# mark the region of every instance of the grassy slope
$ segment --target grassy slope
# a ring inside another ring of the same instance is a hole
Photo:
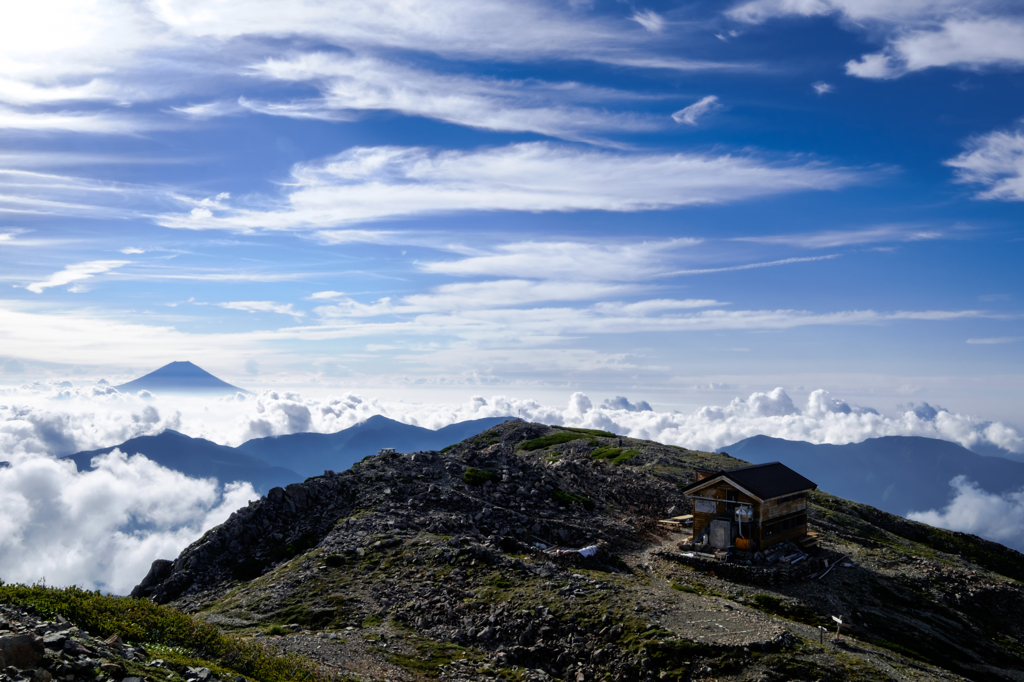
[[[325,679],[307,662],[296,657],[272,655],[252,641],[223,633],[216,628],[170,607],[155,604],[147,600],[108,596],[74,587],[54,588],[41,585],[7,585],[0,583],[0,603],[23,607],[34,606],[45,618],[52,619],[59,615],[91,635],[104,638],[117,633],[128,643],[143,645],[146,650],[174,663],[210,667],[217,675],[240,674],[260,682],[317,682]]]

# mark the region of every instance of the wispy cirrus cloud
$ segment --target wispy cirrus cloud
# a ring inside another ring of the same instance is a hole
[[[223,358],[260,352],[269,344],[292,343],[292,352],[304,356],[321,343],[351,339],[388,339],[390,345],[426,341],[429,348],[458,350],[462,357],[489,349],[538,348],[589,351],[588,337],[629,334],[677,334],[731,331],[785,330],[819,326],[859,326],[915,323],[941,324],[956,320],[998,317],[978,310],[878,311],[872,309],[824,311],[781,309],[733,309],[732,305],[710,299],[642,298],[628,302],[595,301],[583,286],[572,282],[566,294],[545,283],[510,283],[504,298],[493,299],[500,284],[460,287],[439,287],[413,298],[384,298],[366,302],[345,295],[315,309],[315,317],[307,324],[260,331],[206,333],[180,330],[166,324],[127,324],[111,317],[83,311],[25,312],[16,302],[0,302],[0,345],[6,355],[26,361],[52,363],[56,357],[63,363],[92,365],[108,363],[113,356],[125,364],[159,366],[172,356],[188,357],[199,364],[223,362]],[[623,293],[625,289],[606,284],[610,292]],[[431,371],[423,363],[413,363],[421,371]]]
[[[520,277],[545,279],[583,281],[636,282],[659,276],[671,271],[673,263],[681,251],[699,244],[700,240],[692,238],[619,243],[590,243],[574,241],[545,242],[527,241],[499,245],[489,252],[452,260],[423,262],[419,267],[423,272],[461,276]]]
[[[150,130],[174,126],[170,121],[160,123],[154,120],[112,112],[100,111],[53,111],[36,109],[18,109],[0,106],[0,129],[46,132],[51,131],[113,135],[131,135]]]
[[[0,213],[109,218],[142,218],[159,205],[172,206],[178,204],[166,187],[99,180],[85,176],[51,173],[15,167],[0,167]]]
[[[986,337],[982,338],[969,338],[965,343],[973,345],[998,345],[1012,343],[1019,341],[1024,337]]]
[[[672,114],[673,121],[693,126],[697,125],[699,119],[716,110],[722,108],[717,96],[711,95],[703,98],[697,102],[684,108]]]
[[[839,257],[838,253],[829,255],[809,257],[797,257],[777,260],[709,268],[699,268],[673,271],[667,274],[676,275],[690,275],[709,274],[747,270],[781,266],[794,264],[827,260],[831,260]]]
[[[478,211],[572,212],[586,210],[629,212],[721,203],[794,192],[836,189],[868,181],[875,172],[861,169],[836,168],[819,162],[774,162],[751,156],[614,152],[537,142],[465,151],[441,151],[417,147],[356,147],[318,162],[295,165],[285,205],[267,210],[242,207],[221,210],[198,205],[189,213],[167,213],[155,218],[163,226],[182,229],[269,230],[307,230],[396,217]]]
[[[265,0],[172,0],[156,3],[126,3],[119,0],[73,3],[62,0],[40,0],[13,13],[0,29],[0,128],[92,134],[132,134],[180,125],[182,116],[196,121],[253,110],[294,117],[347,120],[336,102],[318,106],[316,102],[232,97],[203,102],[202,98],[238,88],[255,73],[245,69],[255,54],[285,56],[297,45],[330,45],[373,60],[373,55],[405,52],[448,59],[530,63],[539,60],[583,60],[642,68],[686,71],[749,70],[753,66],[667,55],[650,44],[662,21],[654,12],[600,14],[536,1],[482,0],[478,2],[367,0],[336,6],[310,0],[291,2],[287,14]],[[552,92],[550,106],[532,105],[503,115],[499,103],[515,104],[511,93],[488,96],[486,83],[461,82],[423,68],[417,71],[424,82],[462,92],[469,122],[460,120],[456,97],[440,97],[434,105],[408,73],[377,61],[378,89],[365,82],[354,102],[348,87],[337,88],[331,97],[371,109],[403,111],[498,130],[534,130],[535,126],[564,133],[605,123],[634,130],[646,126],[642,116],[608,114],[571,104],[576,99],[569,91],[563,100]],[[138,103],[170,101],[184,97],[199,103],[174,104],[158,114],[144,114],[125,108]],[[522,83],[523,98],[537,99],[538,88]]]
[[[895,3],[884,3],[859,0],[811,0],[803,2],[784,0],[754,0],[730,9],[726,14],[739,22],[762,23],[774,18],[789,16],[811,17],[833,15],[841,19],[846,26],[864,29],[886,36],[886,46],[879,52],[867,54],[846,64],[846,70],[849,75],[865,78],[895,78],[913,72],[935,67],[949,67],[975,70],[988,67],[1003,67],[1017,69],[1024,67],[1024,18],[1009,3],[987,0],[965,3],[952,0],[913,0]]]
[[[302,311],[294,309],[293,304],[283,304],[271,301],[234,301],[230,302],[217,303],[216,305],[222,308],[247,312],[251,313],[266,312],[278,314],[289,315],[295,317],[302,317],[306,314]]]
[[[65,285],[82,280],[88,279],[96,275],[106,273],[130,263],[130,261],[112,260],[102,260],[84,262],[70,265],[44,279],[27,285],[26,289],[34,293],[40,294],[46,289]]]
[[[642,99],[639,95],[571,83],[551,83],[535,80],[509,80],[438,73],[372,57],[315,51],[285,59],[272,58],[249,68],[252,73],[271,80],[317,83],[323,98],[279,103],[240,101],[243,106],[265,114],[330,120],[351,119],[359,112],[386,110],[441,120],[465,126],[511,132],[533,132],[569,139],[578,139],[612,131],[653,131],[662,125],[651,115],[622,112],[617,113],[584,105],[589,102],[606,103]]]
[[[636,25],[634,32],[627,29],[634,15],[596,16],[584,8],[535,1],[513,2],[506,0],[415,0],[406,3],[395,0],[368,0],[340,5],[303,0],[291,4],[287,13],[282,14],[278,5],[270,0],[233,0],[195,3],[178,0],[160,3],[154,16],[179,35],[224,39],[242,36],[304,36],[352,50],[369,49],[406,50],[428,52],[451,58],[491,59],[505,61],[530,61],[538,58],[584,60],[621,64],[649,63],[682,70],[733,68],[737,66],[704,60],[661,59],[646,46],[650,33]]]
[[[812,249],[829,249],[838,247],[890,242],[909,242],[941,239],[947,236],[946,231],[915,225],[893,224],[872,226],[868,228],[852,230],[829,230],[814,232],[780,235],[769,235],[733,238],[733,241],[775,245],[784,245]]]
[[[945,161],[945,165],[956,169],[956,180],[962,183],[983,185],[989,188],[977,194],[978,199],[1013,201],[1024,201],[1024,122],[1015,129],[995,131],[969,139],[966,143],[967,150],[956,157]]]
[[[652,10],[645,10],[634,13],[631,19],[639,24],[652,33],[659,33],[663,31],[665,27],[665,22],[663,17]]]

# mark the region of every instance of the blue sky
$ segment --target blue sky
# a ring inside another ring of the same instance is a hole
[[[504,2],[498,0],[328,3],[182,0],[96,2],[41,2],[5,11],[0,34],[0,378],[5,384],[66,375],[126,378],[186,358],[237,384],[331,390],[357,388],[424,399],[484,391],[559,400],[579,389],[599,398],[625,394],[667,408],[684,409],[780,386],[796,396],[819,388],[879,408],[924,401],[1022,427],[1021,217],[1024,188],[1024,13],[1016,2],[761,0],[740,3]]]

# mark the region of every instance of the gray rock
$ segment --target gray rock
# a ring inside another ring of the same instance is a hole
[[[11,635],[0,637],[0,664],[7,666],[13,666],[20,669],[33,668],[43,660],[45,649],[42,638],[32,634],[23,634],[19,635]]]
[[[148,596],[171,575],[173,568],[173,562],[168,560],[158,559],[152,563],[150,570],[140,583],[132,591],[130,596],[137,598]]]
[[[63,649],[64,645],[67,640],[67,635],[62,632],[48,634],[43,637],[43,643],[46,648],[58,650]]]

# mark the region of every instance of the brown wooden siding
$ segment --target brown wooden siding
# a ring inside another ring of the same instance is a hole
[[[755,520],[760,515],[760,502],[738,490],[733,486],[723,482],[713,487],[700,491],[697,496],[705,498],[714,498],[718,500],[715,513],[701,512],[696,512],[697,500],[693,500],[694,530],[695,536],[705,529],[717,516],[729,516],[731,520],[733,516],[728,509],[727,491],[733,491],[737,493],[736,503],[743,503],[752,505]],[[750,538],[748,530],[749,524],[744,524],[744,534]]]
[[[805,536],[807,532],[807,519],[806,508],[796,510],[785,515],[778,515],[771,519],[763,519],[758,531],[759,547],[763,549],[782,542],[799,538]]]
[[[807,529],[806,519],[807,495],[803,493],[775,498],[761,502],[745,494],[726,482],[722,482],[713,487],[700,491],[695,495],[705,498],[714,498],[718,500],[715,513],[696,511],[697,500],[693,500],[694,538],[711,524],[716,517],[729,516],[731,520],[733,516],[728,510],[727,491],[735,491],[737,495],[736,502],[750,504],[753,508],[754,520],[753,524],[744,524],[744,535],[755,540],[760,550],[784,541],[797,539],[806,535]]]

